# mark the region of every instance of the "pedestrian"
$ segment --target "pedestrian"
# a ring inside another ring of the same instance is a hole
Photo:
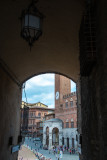
[[[75,147],[74,149],[74,155],[75,153]]]
[[[58,152],[58,159],[60,156],[60,151],[59,148],[57,154]]]
[[[57,155],[58,148],[57,150],[57,146],[55,150],[55,151]]]
[[[42,145],[40,143],[40,149],[42,149]]]
[[[70,152],[70,156],[71,154],[71,148],[69,152]]]
[[[63,155],[63,153],[61,149],[60,151],[60,159],[62,159]]]
[[[73,153],[73,146],[72,148],[72,155]]]
[[[56,152],[56,160],[58,160],[58,156]]]
[[[54,149],[54,156],[55,154],[55,147]]]

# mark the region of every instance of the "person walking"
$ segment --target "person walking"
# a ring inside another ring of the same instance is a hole
[[[71,149],[69,151],[71,156]]]
[[[49,150],[49,155],[50,153],[50,148]]]
[[[54,149],[54,156],[55,154],[55,147]]]
[[[59,148],[57,154],[58,152],[58,159],[60,156],[60,151]]]
[[[56,160],[58,160],[58,156],[56,152]]]
[[[72,155],[73,153],[73,146],[72,148]]]
[[[62,159],[63,155],[63,153],[61,149],[60,151],[60,159]]]

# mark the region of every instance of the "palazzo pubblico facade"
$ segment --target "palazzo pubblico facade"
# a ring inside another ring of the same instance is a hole
[[[48,119],[44,122],[43,131],[43,144],[44,148],[45,146],[49,148],[50,149],[54,146],[60,145],[58,146],[60,146],[64,145],[69,148],[73,147],[73,148],[77,149],[77,101],[76,92],[71,92],[71,80],[61,75],[55,74],[55,116],[53,113],[53,117],[48,115],[46,119]]]

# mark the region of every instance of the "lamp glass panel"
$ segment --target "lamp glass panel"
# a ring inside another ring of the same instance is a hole
[[[39,31],[40,27],[40,18],[36,16],[32,15],[25,15],[25,27],[30,27],[36,29],[38,29]]]
[[[23,27],[28,27],[29,25],[29,15],[25,15],[25,25],[24,23],[25,26]]]

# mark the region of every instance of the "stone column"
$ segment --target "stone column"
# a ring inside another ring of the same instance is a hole
[[[49,150],[52,146],[52,130],[49,129]]]
[[[43,128],[43,148],[46,144],[46,128]]]
[[[62,132],[59,132],[59,144],[61,147],[62,143]]]
[[[47,145],[46,144],[46,133],[43,133],[43,146]]]
[[[75,137],[74,142],[75,148],[77,148],[77,142]]]

